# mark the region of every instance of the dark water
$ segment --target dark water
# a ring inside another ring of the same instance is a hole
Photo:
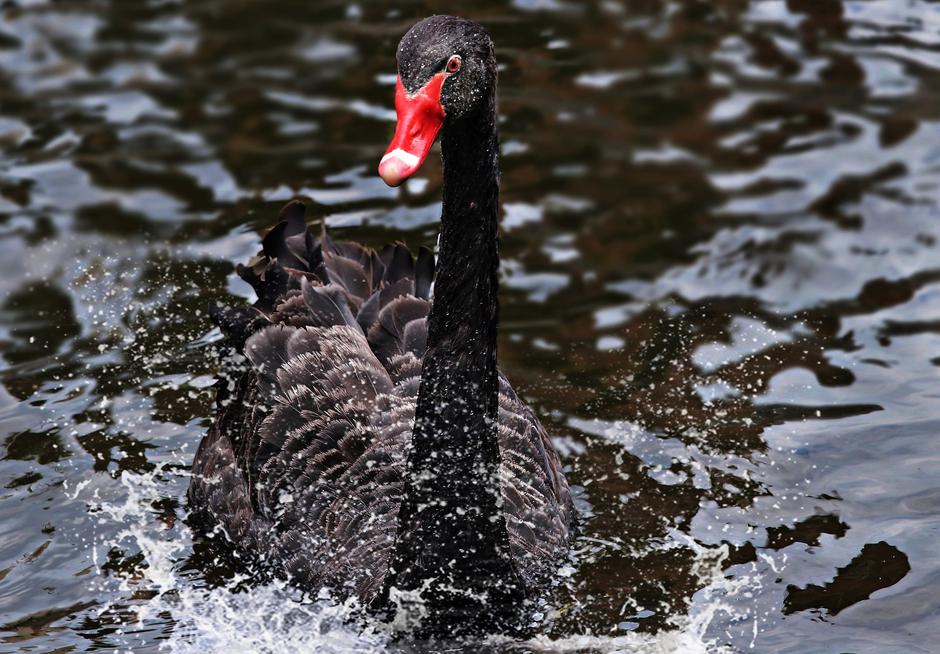
[[[401,191],[389,189],[373,173],[392,130],[393,51],[399,37],[416,18],[435,12],[462,13],[486,23],[498,44],[503,147],[502,367],[559,438],[572,481],[583,488],[584,529],[556,600],[559,613],[548,633],[517,648],[541,651],[883,653],[940,651],[940,249],[940,5],[919,0],[696,2],[523,0],[481,3],[75,0],[5,0],[0,11],[0,381],[0,652],[143,651],[367,651],[389,647],[383,636],[340,626],[345,607],[301,601],[277,586],[234,595],[211,584],[183,523],[187,465],[211,415],[212,341],[206,305],[248,297],[248,288],[233,279],[231,262],[248,258],[280,205],[296,194],[308,198],[337,234],[376,245],[401,237],[412,246],[435,243],[441,179],[436,160]]]

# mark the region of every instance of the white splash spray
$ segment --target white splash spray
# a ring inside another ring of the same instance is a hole
[[[125,626],[117,652],[137,651],[145,633],[151,646],[154,630],[162,631],[159,651],[175,654],[216,653],[286,654],[316,652],[325,654],[386,652],[391,639],[377,628],[360,629],[346,622],[355,610],[351,603],[340,604],[325,596],[310,601],[284,583],[272,582],[236,592],[232,587],[207,587],[198,575],[185,571],[184,561],[191,551],[191,532],[179,521],[167,525],[150,509],[156,501],[178,494],[168,487],[168,478],[180,483],[179,473],[161,468],[148,474],[121,474],[119,493],[107,493],[122,499],[112,502],[100,502],[94,484],[76,491],[98,510],[102,542],[96,543],[99,554],[115,547],[140,551],[146,564],[140,574],[120,577],[109,596],[122,598],[98,610],[103,613],[135,596],[154,594],[152,599],[135,603],[137,623]],[[541,636],[521,642],[504,641],[506,651],[571,652],[590,650],[607,654],[721,654],[733,652],[712,633],[723,624],[744,622],[750,617],[731,599],[754,591],[757,577],[739,576],[728,580],[721,569],[728,548],[705,548],[677,530],[665,548],[690,548],[694,554],[693,572],[703,587],[693,599],[689,612],[670,619],[668,628],[655,634],[631,632],[619,636],[573,635],[557,639]]]

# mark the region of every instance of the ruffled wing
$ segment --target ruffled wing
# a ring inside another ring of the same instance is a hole
[[[238,355],[220,379],[217,419],[197,451],[189,497],[195,513],[210,523],[221,525],[234,544],[263,555],[307,587],[329,586],[369,601],[380,592],[393,551],[406,461],[426,344],[434,259],[423,247],[415,258],[403,244],[391,245],[379,252],[313,232],[305,223],[302,202],[291,202],[281,213],[281,222],[264,237],[260,254],[237,271],[258,293],[255,306],[213,311],[213,316]],[[522,578],[536,585],[566,548],[573,511],[557,455],[540,423],[501,376],[499,406],[502,487],[513,555]]]

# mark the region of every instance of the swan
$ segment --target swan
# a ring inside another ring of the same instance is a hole
[[[411,27],[397,49],[396,130],[378,171],[388,185],[398,186],[419,168],[439,135],[443,162],[443,201],[437,259],[424,247],[415,256],[400,242],[378,251],[335,239],[306,225],[304,204],[296,199],[281,210],[280,222],[263,237],[260,254],[236,271],[257,293],[255,305],[211,312],[235,356],[228,358],[217,383],[217,415],[196,451],[187,501],[195,523],[224,534],[224,541],[242,555],[250,555],[306,590],[327,589],[341,597],[351,597],[391,619],[409,615],[411,630],[450,634],[519,629],[542,596],[567,549],[576,517],[559,457],[541,423],[497,368],[499,146],[496,119],[496,65],[492,40],[480,24],[453,16],[432,16]]]

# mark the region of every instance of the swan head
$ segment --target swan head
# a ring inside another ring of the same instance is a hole
[[[395,101],[397,120],[395,135],[379,165],[379,174],[388,185],[396,187],[418,170],[441,130],[449,128],[485,111],[492,111],[497,72],[492,39],[484,28],[475,22],[454,16],[432,16],[414,25],[402,38],[397,51],[398,72]]]

